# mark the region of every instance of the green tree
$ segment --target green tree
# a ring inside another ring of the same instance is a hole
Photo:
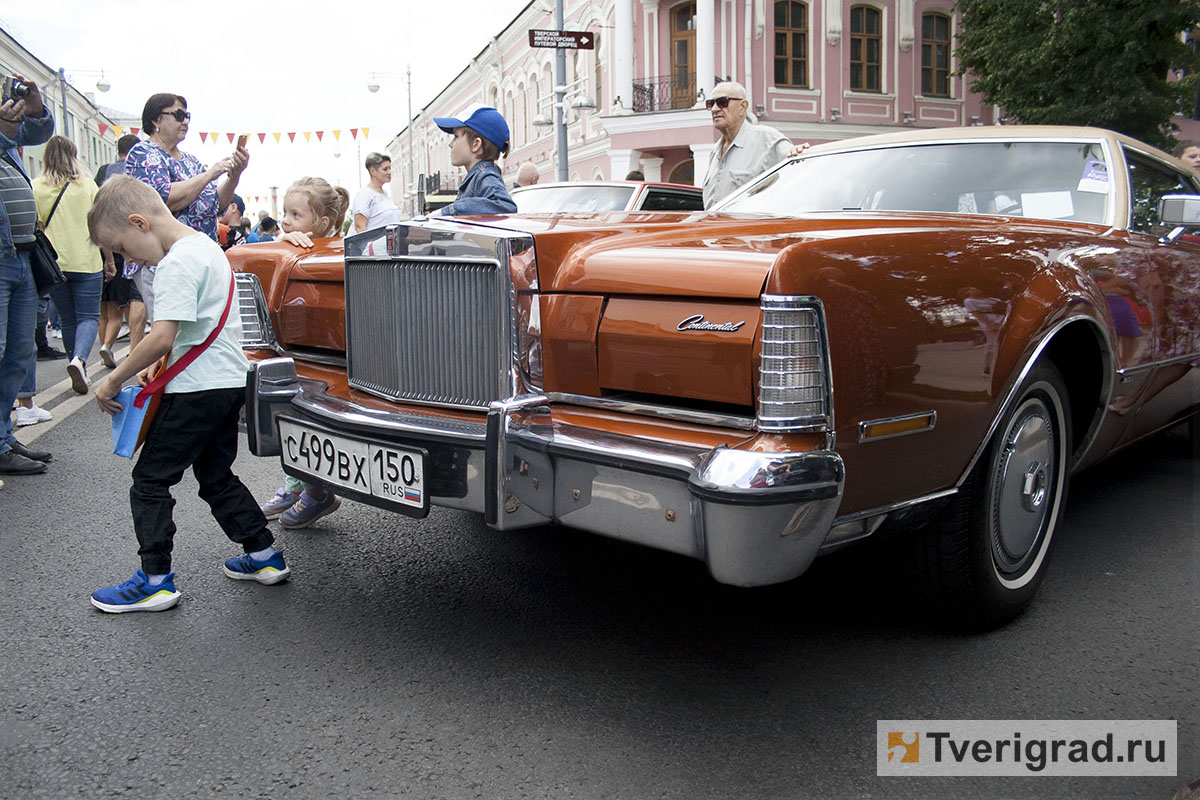
[[[1195,0],[958,0],[956,7],[961,12],[963,32],[957,39],[961,72],[969,76],[971,88],[1024,124],[1092,125],[1109,128],[1161,146],[1172,143],[1170,118],[1182,109],[1190,115],[1195,96],[1195,83],[1167,80],[1172,70],[1192,70],[1200,63],[1195,52],[1180,39],[1180,32],[1192,29],[1200,18],[1200,3]]]

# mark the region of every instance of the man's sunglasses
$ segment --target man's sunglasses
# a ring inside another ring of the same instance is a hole
[[[718,108],[724,109],[728,107],[730,100],[742,100],[745,98],[735,98],[727,96],[722,96],[720,97],[705,99],[705,108],[711,110],[715,104]]]
[[[190,112],[183,109],[177,109],[173,111],[166,111],[160,112],[160,116],[166,115],[171,116],[178,122],[182,123],[190,120],[191,116]]]

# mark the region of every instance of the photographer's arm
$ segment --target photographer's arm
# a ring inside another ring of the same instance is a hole
[[[243,147],[238,147],[228,159],[230,163],[226,179],[218,186],[217,193],[219,214],[225,210],[231,203],[242,172],[248,164],[248,151]]]
[[[13,75],[29,87],[29,93],[23,98],[12,98],[0,105],[0,133],[18,147],[33,146],[45,143],[53,133],[54,121],[49,109],[44,105],[40,91],[35,82],[18,75]]]

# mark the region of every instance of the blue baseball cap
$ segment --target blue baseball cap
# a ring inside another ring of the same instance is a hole
[[[434,122],[443,132],[452,133],[456,127],[469,127],[494,144],[503,152],[510,139],[510,130],[503,116],[494,107],[474,106],[461,112],[458,117],[435,117]]]

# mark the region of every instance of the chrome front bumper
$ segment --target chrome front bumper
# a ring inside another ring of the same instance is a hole
[[[420,448],[429,453],[427,490],[431,504],[480,512],[491,527],[506,530],[553,522],[704,560],[716,581],[745,587],[786,581],[803,573],[820,550],[839,507],[844,476],[842,460],[834,451],[771,453],[714,448],[699,448],[606,432],[553,420],[546,397],[530,396],[491,404],[484,423],[463,422],[416,414],[379,411],[325,393],[323,383],[297,376],[292,358],[273,358],[253,363],[249,379],[246,415],[250,450],[260,456],[278,456],[281,451],[277,420],[281,414],[346,435]]]

